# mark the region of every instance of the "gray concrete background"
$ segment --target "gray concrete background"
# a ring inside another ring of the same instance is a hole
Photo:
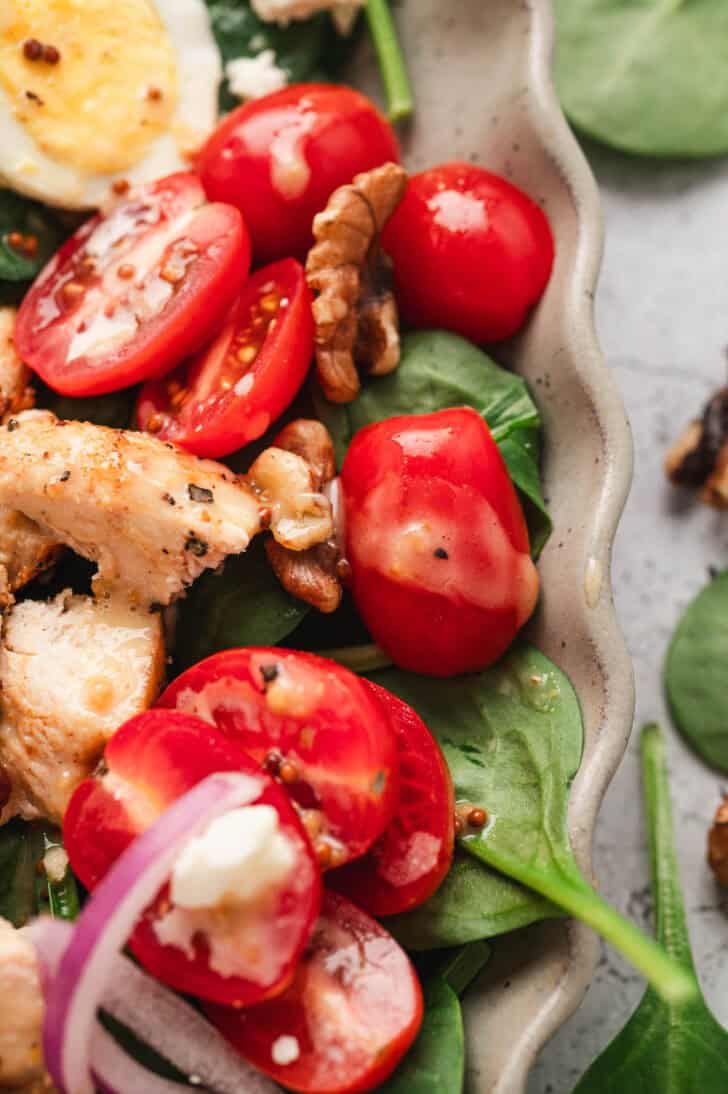
[[[687,750],[669,724],[660,682],[666,647],[681,610],[706,581],[708,566],[728,566],[728,515],[709,510],[667,486],[661,465],[666,446],[728,373],[728,161],[682,165],[642,162],[593,146],[585,148],[601,189],[606,226],[605,260],[597,299],[597,322],[601,342],[624,399],[635,437],[635,479],[615,547],[613,577],[617,607],[635,667],[637,691],[636,727],[629,750],[604,802],[596,835],[595,867],[605,898],[642,924],[649,924],[648,866],[639,786],[638,729],[643,722],[657,717],[669,732],[673,796],[680,860],[695,956],[706,997],[720,1021],[728,1027],[728,894],[717,889],[705,864],[706,831],[727,778],[709,770]],[[643,992],[643,982],[606,946],[595,980],[580,1010],[546,1047],[530,1079],[528,1094],[568,1094],[587,1066],[625,1023]]]

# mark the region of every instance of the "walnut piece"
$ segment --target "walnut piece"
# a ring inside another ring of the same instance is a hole
[[[715,815],[714,822],[708,836],[708,862],[718,882],[724,886],[728,886],[728,796],[719,806]]]
[[[351,401],[358,393],[360,386],[356,363],[374,374],[385,374],[398,366],[400,353],[397,312],[391,285],[389,261],[381,250],[379,240],[382,229],[404,195],[408,177],[404,169],[395,163],[387,163],[373,170],[357,175],[351,184],[340,187],[332,194],[326,208],[314,218],[313,229],[315,243],[308,255],[306,267],[307,281],[315,296],[314,309],[317,373],[325,396],[332,402],[343,403]]]
[[[333,534],[326,542],[317,544],[302,551],[290,550],[272,537],[268,538],[265,545],[267,556],[278,580],[291,595],[308,603],[323,613],[330,613],[338,608],[342,595],[342,588],[336,572],[341,552]],[[275,438],[274,445],[279,449],[293,453],[308,464],[315,490],[320,493],[336,475],[334,448],[330,436],[324,425],[317,420],[298,419],[288,424]]]
[[[670,481],[677,485],[702,487],[700,495],[702,501],[717,508],[728,508],[728,387],[723,387],[708,401],[701,418],[692,422],[668,452],[665,461],[665,470]]]

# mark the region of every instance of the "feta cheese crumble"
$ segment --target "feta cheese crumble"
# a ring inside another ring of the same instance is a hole
[[[306,19],[319,11],[331,11],[338,26],[342,33],[347,33],[353,24],[353,17],[358,9],[363,5],[364,0],[252,0],[252,6],[255,13],[262,21],[278,23],[284,25],[290,21]]]
[[[290,840],[280,831],[277,811],[272,806],[263,804],[237,808],[214,820],[202,835],[191,840],[182,851],[172,872],[170,896],[176,906],[187,909],[207,909],[226,904],[249,905],[265,898],[272,888],[281,884],[292,870],[295,860],[295,850]]]
[[[300,1048],[299,1043],[296,1037],[287,1035],[281,1035],[274,1042],[271,1049],[271,1057],[273,1062],[277,1065],[282,1066],[286,1066],[298,1060],[300,1056]]]
[[[288,81],[286,72],[276,64],[276,55],[274,49],[265,49],[254,57],[240,57],[227,63],[225,70],[230,90],[235,96],[243,100],[250,100],[270,94],[286,86]]]

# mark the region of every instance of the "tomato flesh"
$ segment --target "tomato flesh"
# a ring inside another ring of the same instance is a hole
[[[380,686],[367,681],[367,685],[387,713],[398,742],[400,761],[400,797],[397,812],[385,831],[364,856],[328,875],[328,883],[370,914],[379,917],[397,914],[422,904],[435,892],[448,872],[453,855],[455,802],[453,783],[442,752],[425,724],[410,706]]]
[[[341,479],[345,503],[347,556],[352,568],[351,586],[355,604],[373,638],[400,667],[428,675],[447,676],[483,668],[502,655],[533,611],[538,593],[538,575],[529,554],[528,534],[516,492],[499,451],[483,419],[471,408],[454,408],[427,415],[393,418],[368,426],[356,434],[345,459]]]
[[[348,87],[319,84],[297,84],[244,104],[224,118],[201,151],[197,165],[205,188],[211,200],[233,203],[241,210],[251,234],[257,264],[292,255],[302,259],[312,242],[312,221],[336,188],[351,181],[356,174],[399,159],[398,143],[391,127],[366,97]]]
[[[105,215],[100,214],[85,223],[57,252],[30,288],[19,311],[14,337],[20,354],[51,388],[65,395],[86,396],[113,391],[151,377],[162,376],[188,354],[201,346],[221,323],[237,295],[250,267],[250,243],[239,210],[225,204],[208,204],[198,177],[182,172],[157,181],[132,192]]]
[[[220,652],[187,670],[166,689],[157,704],[178,709],[214,723],[223,734],[276,774],[299,809],[324,867],[339,865],[364,853],[383,831],[395,812],[399,787],[397,743],[388,720],[362,680],[339,665],[313,655],[279,648],[247,648]]]
[[[243,1011],[205,1006],[207,1016],[244,1058],[285,1087],[306,1094],[351,1094],[374,1089],[389,1076],[414,1040],[422,1022],[422,997],[418,979],[405,953],[379,924],[339,895],[326,892],[321,916],[290,988],[276,999]]]
[[[138,426],[203,457],[218,458],[229,454],[261,436],[291,402],[304,380],[313,355],[313,323],[310,294],[301,265],[295,259],[286,259],[257,271],[248,281],[221,330],[209,345],[162,380],[148,382],[141,391],[137,409]]]
[[[86,887],[92,890],[130,843],[157,819],[170,804],[211,773],[233,770],[251,775],[255,781],[250,804],[272,805],[278,813],[279,828],[295,851],[295,863],[290,875],[262,904],[249,907],[238,919],[219,911],[204,919],[174,920],[195,928],[179,944],[168,942],[169,912],[176,912],[166,885],[146,910],[129,941],[133,953],[152,974],[175,989],[228,1005],[247,1005],[272,996],[287,987],[319,912],[321,897],[320,872],[309,841],[286,795],[249,757],[207,723],[175,711],[153,709],[126,722],[110,740],[105,752],[106,774],[84,781],[73,795],[64,818],[64,840],[72,868]]]
[[[525,193],[506,180],[470,163],[450,163],[411,177],[404,198],[386,226],[382,239],[384,247],[393,260],[398,304],[405,318],[415,326],[450,329],[478,343],[500,340],[517,333],[548,283],[554,259],[553,237],[545,214]]]

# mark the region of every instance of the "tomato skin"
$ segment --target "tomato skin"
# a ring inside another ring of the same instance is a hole
[[[366,685],[387,713],[398,742],[400,759],[400,799],[397,811],[386,830],[364,856],[330,873],[326,882],[372,916],[383,917],[400,913],[422,904],[436,891],[449,870],[453,855],[455,795],[451,776],[441,749],[425,724],[410,706],[379,685],[366,680]]]
[[[302,259],[312,242],[312,218],[325,207],[330,195],[338,186],[351,182],[354,176],[389,161],[399,161],[399,147],[392,128],[367,98],[350,88],[324,84],[298,84],[242,105],[224,118],[202,149],[197,166],[210,200],[230,202],[241,210],[250,231],[256,263],[269,262],[290,254]]]
[[[107,393],[165,373],[205,342],[221,323],[240,290],[250,265],[250,241],[239,210],[227,205],[208,203],[198,178],[190,173],[177,173],[135,190],[104,215],[99,214],[85,223],[60,248],[34,282],[21,304],[15,330],[16,345],[24,360],[53,390],[72,397]],[[132,325],[113,343],[103,342],[103,326],[114,318]],[[151,264],[140,289],[138,260],[154,242],[162,249]],[[73,351],[74,340],[97,329],[98,341]],[[69,284],[81,294],[66,305]],[[118,271],[124,266],[133,273],[124,278]],[[170,268],[168,278],[160,274]]]
[[[306,1094],[350,1094],[376,1089],[391,1073],[414,1041],[422,1022],[423,1004],[419,981],[405,953],[379,924],[339,895],[327,891],[318,925],[289,990],[276,999],[243,1011],[213,1006],[204,1008],[208,1018],[244,1058],[286,1088]],[[300,1052],[298,1059],[284,1066],[273,1062],[273,1047],[279,1036],[296,1037]]]
[[[195,937],[193,957],[177,946],[161,944],[154,928],[169,909],[169,887],[165,885],[142,917],[129,941],[130,949],[153,975],[177,990],[229,1005],[247,1005],[281,992],[289,983],[320,909],[321,892],[320,872],[308,839],[286,795],[249,757],[205,722],[174,711],[150,710],[126,722],[111,738],[104,753],[108,774],[83,781],[72,797],[63,820],[64,842],[74,871],[86,887],[92,890],[128,845],[174,801],[208,775],[218,771],[240,771],[261,781],[261,791],[252,804],[269,804],[278,811],[280,828],[296,846],[295,876],[287,882],[263,917],[270,946],[278,946],[278,964],[259,981],[240,975],[225,976],[210,967],[207,941]],[[260,917],[251,925],[260,930]]]
[[[381,239],[394,264],[397,299],[403,316],[416,327],[444,327],[481,344],[509,337],[518,331],[547,286],[553,264],[554,246],[550,226],[542,210],[522,191],[499,176],[471,164],[455,162],[432,168],[410,178],[405,196],[388,223]]]
[[[361,680],[342,666],[314,655],[285,649],[260,647],[228,650],[209,657],[180,675],[157,700],[158,706],[176,708],[213,722],[220,731],[263,765],[272,752],[294,765],[298,778],[285,787],[303,810],[321,810],[325,818],[324,834],[336,847],[335,865],[364,853],[390,822],[397,805],[399,789],[399,764],[396,740],[387,719]],[[262,672],[276,673],[267,683]]]
[[[202,457],[218,458],[232,453],[261,436],[292,401],[304,381],[312,358],[314,328],[311,307],[312,299],[301,264],[289,258],[262,268],[249,278],[222,328],[207,346],[162,380],[149,381],[141,391],[136,411],[138,427]],[[257,350],[251,362],[242,363],[239,355]],[[175,400],[186,391],[188,396],[177,410]],[[242,381],[246,391],[240,395],[235,390]],[[261,316],[260,332],[253,324]],[[263,310],[260,301],[269,302],[271,306]],[[273,330],[267,325],[275,318]],[[272,306],[276,298],[280,301],[277,307]],[[220,384],[224,373],[226,386]]]
[[[449,676],[486,667],[504,653],[533,610],[538,594],[538,576],[529,553],[528,534],[518,498],[499,451],[484,421],[472,408],[455,408],[430,414],[393,418],[365,427],[356,434],[346,456],[341,476],[345,504],[347,556],[352,568],[351,587],[355,604],[373,638],[400,667],[431,676]]]

